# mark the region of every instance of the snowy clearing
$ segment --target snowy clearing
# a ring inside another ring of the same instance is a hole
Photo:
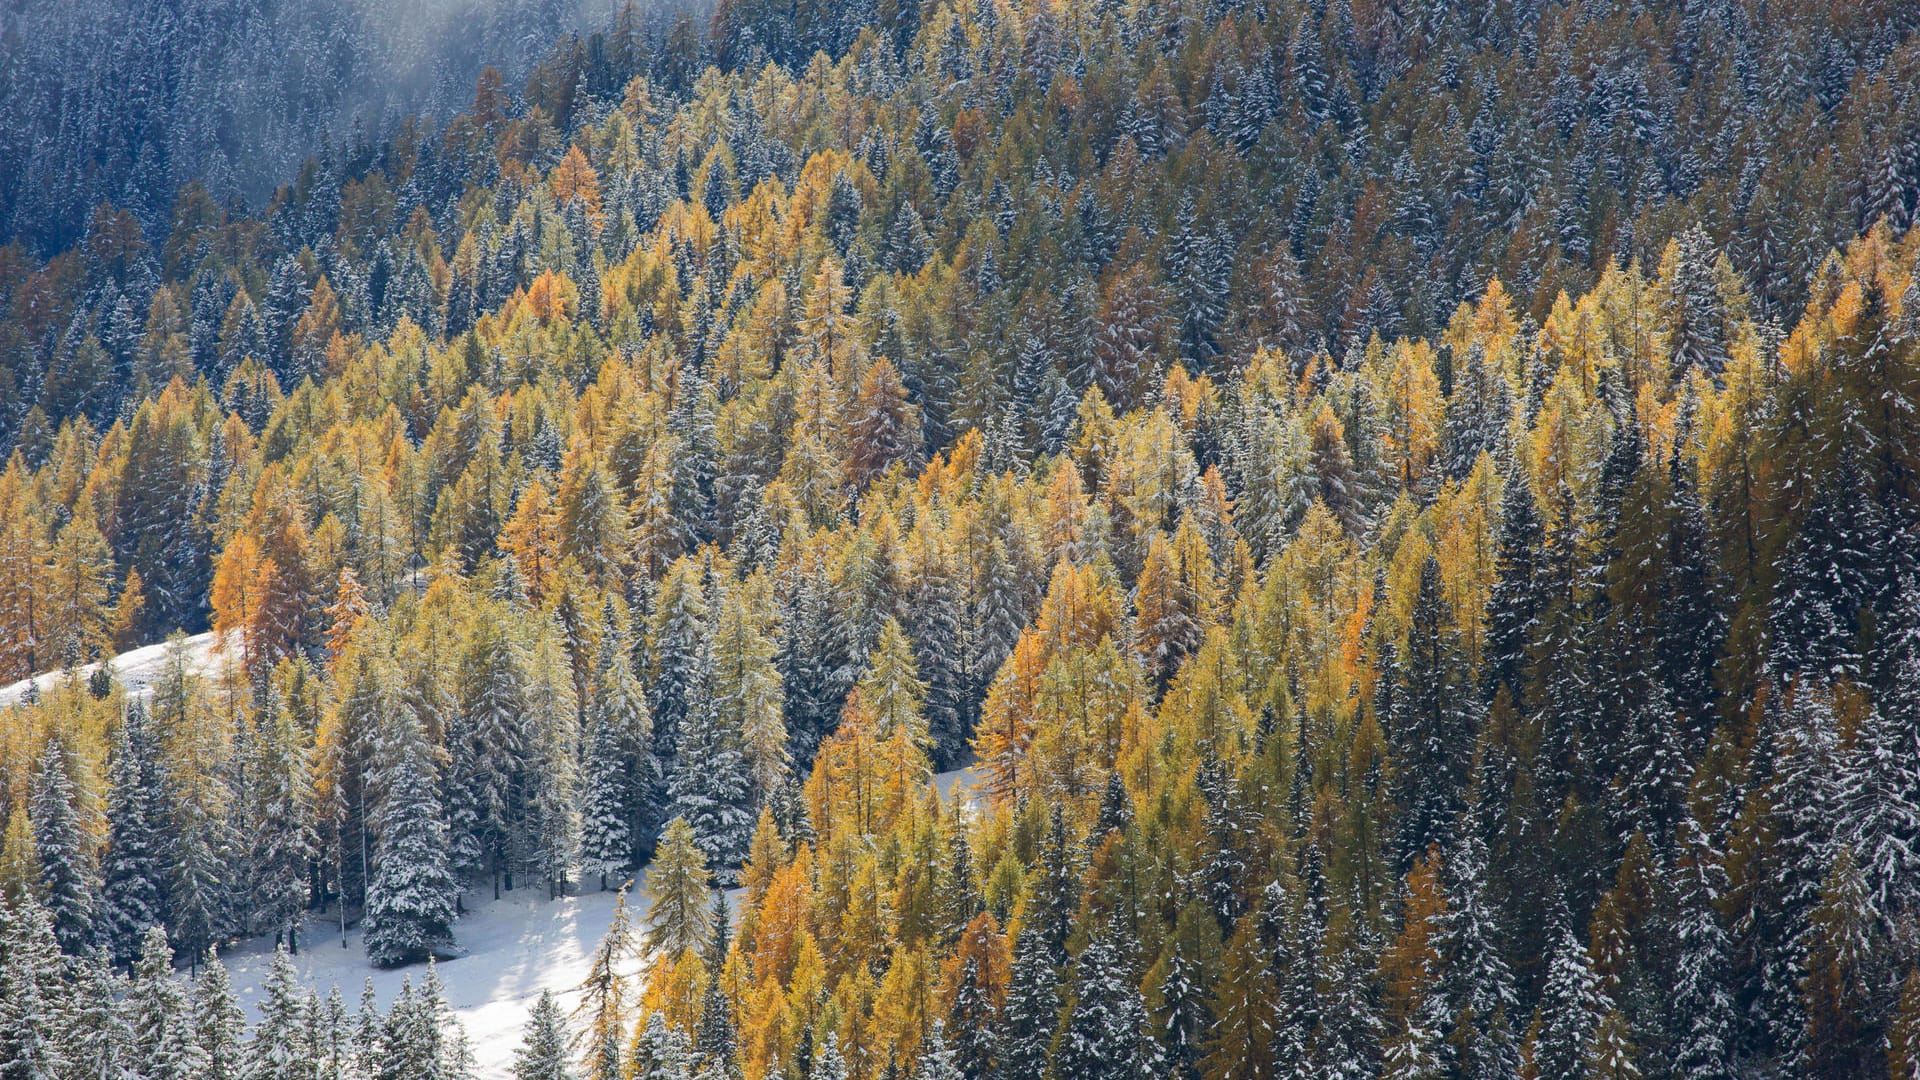
[[[162,670],[166,660],[168,643],[163,642],[120,653],[108,661],[120,683],[132,694],[145,694]],[[217,643],[215,634],[209,632],[184,638],[190,672],[203,677],[217,674],[225,658],[225,652]],[[64,672],[52,671],[0,687],[0,708],[18,704],[25,696],[30,686],[36,685],[44,692],[64,676]],[[100,665],[89,664],[75,670],[83,680]]]
[[[508,1075],[529,1011],[543,990],[552,990],[563,1013],[570,1016],[580,1000],[579,988],[588,971],[592,955],[612,920],[616,891],[594,891],[590,882],[584,894],[548,901],[542,888],[521,888],[495,901],[485,894],[467,894],[466,912],[454,926],[456,940],[463,956],[437,965],[449,1001],[470,1042],[477,1080],[501,1080]],[[364,983],[370,978],[382,1007],[389,1006],[404,980],[422,981],[426,970],[423,964],[385,971],[372,967],[365,958],[359,926],[350,927],[342,949],[340,929],[323,915],[307,920],[299,955],[291,958],[303,984],[323,995],[337,985],[349,1008],[356,1008]],[[242,1004],[252,1020],[271,963],[272,940],[259,937],[240,944],[222,955]],[[939,773],[933,780],[943,799],[976,802],[980,777],[972,767]],[[644,932],[648,905],[643,868],[628,891],[628,909],[637,934]],[[745,890],[732,889],[727,898],[737,920]],[[629,959],[622,973],[638,977],[645,967],[638,957]],[[640,987],[631,985],[632,1001]]]
[[[543,990],[552,990],[564,1016],[580,1003],[578,988],[587,973],[593,953],[611,922],[617,893],[612,889],[548,901],[545,888],[522,888],[504,894],[499,901],[469,893],[466,913],[453,928],[463,956],[437,964],[447,998],[470,1043],[477,1080],[498,1080],[508,1075],[529,1011]],[[427,973],[424,964],[380,971],[365,959],[359,926],[350,927],[344,949],[339,928],[323,916],[307,921],[299,955],[291,958],[304,984],[323,995],[337,985],[350,1010],[356,1008],[364,985],[370,978],[382,1008],[389,1007],[404,980],[420,983]],[[222,955],[241,1004],[253,1021],[272,959],[272,940],[258,937],[237,946]],[[644,926],[646,906],[643,871],[629,891],[627,904],[637,932]],[[639,958],[630,958],[622,973],[635,976],[642,970]]]

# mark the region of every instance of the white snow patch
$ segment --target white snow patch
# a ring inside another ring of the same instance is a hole
[[[974,809],[981,805],[985,795],[982,776],[978,771],[978,765],[934,774],[933,780],[942,800],[947,802],[962,801],[968,809]]]
[[[144,695],[150,691],[152,682],[163,672],[170,643],[162,642],[118,654],[108,661],[118,681],[133,695]],[[225,651],[216,640],[217,636],[210,632],[183,638],[189,670],[194,675],[205,677],[218,674],[226,659]],[[63,671],[45,672],[0,688],[0,708],[17,704],[25,698],[29,687],[34,686],[44,692],[66,676]],[[81,665],[74,673],[82,680],[90,676],[99,664]]]
[[[467,913],[454,924],[455,937],[463,956],[437,964],[448,1002],[469,1040],[477,1080],[500,1080],[508,1075],[530,1010],[543,990],[552,990],[563,1014],[571,1019],[594,953],[610,924],[617,894],[613,889],[548,900],[544,888],[518,888],[494,902],[489,895],[466,897]],[[337,923],[329,925],[324,914],[309,919],[302,933],[299,954],[290,958],[303,984],[324,996],[337,985],[350,1011],[357,1008],[363,986],[370,978],[382,1010],[390,1006],[405,979],[418,986],[427,976],[424,964],[382,971],[367,962],[358,925],[348,928],[345,949]],[[272,961],[273,945],[270,938],[255,938],[232,948],[222,957],[249,1021],[258,1021],[257,1008]],[[628,906],[636,934],[643,933],[647,903],[642,872],[628,892]],[[642,961],[630,956],[621,969],[629,978],[629,1002],[637,1001]],[[577,1031],[585,1018],[573,1022]]]

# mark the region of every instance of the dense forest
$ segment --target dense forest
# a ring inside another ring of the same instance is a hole
[[[522,81],[483,71],[463,112],[310,157],[254,210],[193,183],[87,208],[75,244],[51,254],[23,229],[0,266],[0,681],[40,676],[0,723],[0,1080],[458,1080],[471,1070],[430,966],[387,1012],[306,994],[282,966],[251,1040],[217,956],[233,940],[355,925],[381,966],[453,955],[464,895],[616,889],[644,871],[645,915],[608,934],[576,1016],[541,1002],[513,1068],[517,1080],[1113,1080],[1920,1078],[1920,230],[1920,8],[1738,0],[1452,5],[1434,0],[721,0],[708,18],[620,16],[546,49]],[[142,694],[88,664],[173,635],[172,658]],[[213,630],[230,662],[202,672],[177,635]],[[966,766],[974,782],[943,798],[933,775]]]

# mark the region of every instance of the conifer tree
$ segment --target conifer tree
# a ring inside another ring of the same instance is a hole
[[[1097,933],[1075,961],[1071,1000],[1053,1067],[1061,1080],[1093,1080],[1097,1078],[1143,1078],[1159,1076],[1162,1066],[1157,1044],[1151,1039],[1144,1000],[1120,950],[1125,946],[1124,924],[1114,921]]]
[[[276,941],[297,952],[296,924],[308,898],[308,875],[317,847],[311,807],[311,778],[300,731],[278,688],[269,683],[267,698],[251,740],[248,768],[247,865],[251,929],[274,935]]]
[[[68,1059],[62,1035],[65,986],[63,962],[48,913],[30,894],[17,903],[0,907],[0,996],[0,1075],[10,1080],[54,1080],[75,1064]]]
[[[1586,949],[1566,924],[1562,909],[1538,1007],[1538,1022],[1531,1055],[1533,1068],[1539,1076],[1559,1075],[1578,1076],[1587,1058],[1599,1023],[1611,1006],[1592,967]]]
[[[193,985],[191,1002],[194,1036],[204,1063],[201,1075],[211,1080],[240,1080],[243,1076],[252,1080],[242,1044],[246,1031],[245,1017],[238,1004],[228,975],[216,952],[210,949],[208,957]]]
[[[285,949],[276,949],[267,977],[262,986],[263,995],[258,1007],[261,1016],[245,1054],[244,1080],[300,1080],[315,1063],[304,1056],[299,1040],[303,1005],[297,974]]]
[[[581,870],[599,877],[603,889],[609,877],[618,877],[637,864],[641,841],[647,830],[645,776],[652,724],[640,686],[633,675],[624,641],[610,610],[603,617],[603,637],[594,672],[594,690],[587,703],[581,767],[582,795]]]
[[[541,620],[528,660],[524,690],[526,753],[520,783],[520,813],[511,848],[523,869],[537,880],[546,882],[550,900],[565,891],[572,872],[579,841],[578,713],[573,668],[562,630],[553,620]]]
[[[661,957],[674,958],[704,943],[712,932],[711,911],[708,899],[712,879],[704,856],[687,821],[676,817],[666,828],[655,859],[648,872],[649,915],[648,948]]]
[[[1437,561],[1430,556],[1422,566],[1391,714],[1385,719],[1401,778],[1396,802],[1402,809],[1400,856],[1404,866],[1429,845],[1450,837],[1455,817],[1464,806],[1469,758],[1479,726],[1477,701],[1466,683],[1466,669],[1455,630],[1449,624]]]
[[[124,981],[114,971],[106,953],[99,952],[78,965],[66,1025],[64,1052],[70,1063],[81,1063],[73,1074],[101,1080],[125,1075],[128,1069],[127,1059],[130,1031],[121,1003],[127,989]]]
[[[438,791],[440,763],[410,706],[398,702],[382,734],[372,779],[379,794],[373,824],[375,839],[367,903],[365,944],[369,959],[384,967],[428,958],[452,948],[457,884],[450,869],[447,833]]]
[[[530,1012],[524,1030],[521,1046],[516,1050],[511,1072],[515,1080],[571,1080],[572,1072],[567,1056],[563,1021],[550,991],[543,991]]]
[[[699,704],[687,714],[669,783],[674,817],[685,821],[710,866],[722,881],[729,881],[745,857],[751,836],[754,791],[738,727],[727,723],[707,694],[714,659],[709,642],[698,668],[694,683]]]
[[[980,981],[978,961],[969,956],[962,964],[947,1024],[954,1033],[951,1050],[951,1065],[965,1080],[985,1080],[993,1075],[999,1018]]]
[[[167,853],[167,839],[161,816],[164,807],[158,741],[154,737],[145,703],[138,699],[129,702],[117,733],[111,759],[107,803],[108,837],[101,873],[100,916],[105,943],[116,963],[129,967],[137,956],[147,929],[164,924]]]
[[[1673,1058],[1673,1074],[1684,1080],[1723,1080],[1733,1075],[1732,1051],[1737,1039],[1737,1006],[1726,984],[1726,973],[1731,961],[1731,948],[1717,908],[1728,888],[1721,858],[1713,851],[1704,832],[1689,818],[1681,823],[1674,925],[1676,952],[1673,1004],[1680,1028]]]
[[[1853,851],[1868,888],[1875,915],[1886,925],[1920,905],[1920,581],[1910,576],[1900,580],[1876,661],[1881,687],[1844,762],[1840,794],[1845,822],[1842,832]]]
[[[712,935],[703,958],[708,971],[713,973],[704,996],[694,1044],[703,1061],[703,1073],[728,1078],[736,1077],[739,1071],[738,1044],[730,1003],[718,975],[724,967],[732,930],[725,892],[716,892],[712,910]]]
[[[491,874],[497,895],[503,875],[511,887],[510,846],[517,835],[524,809],[522,782],[526,765],[526,713],[519,650],[503,625],[483,619],[461,663],[462,698],[460,728],[467,743],[454,761],[456,769],[449,791],[454,794],[463,835],[456,839],[460,851],[471,851],[475,869]]]
[[[1056,973],[1050,945],[1041,933],[1028,929],[1021,932],[1016,947],[1002,1018],[995,1076],[1000,1080],[1047,1075],[1061,1005],[1056,982]]]
[[[195,1036],[194,1019],[187,991],[174,976],[172,951],[163,932],[156,928],[147,933],[125,1002],[132,1031],[129,1047],[129,1065],[136,1075],[153,1080],[190,1080],[203,1074],[207,1064],[206,1056]]]
[[[618,967],[635,952],[623,887],[618,896],[608,930],[595,951],[589,972],[581,987],[583,996],[576,1012],[586,1018],[587,1025],[580,1038],[585,1048],[585,1071],[590,1080],[605,1080],[621,1077],[624,1030],[625,981]],[[530,1020],[528,1037],[530,1050],[537,1031]]]
[[[34,827],[34,847],[40,871],[41,897],[63,952],[77,956],[92,950],[96,941],[96,880],[91,844],[82,830],[74,785],[68,771],[67,756],[58,739],[50,739],[42,755],[32,793],[30,814]]]
[[[1238,918],[1222,954],[1222,969],[1214,987],[1209,1009],[1215,1021],[1204,1044],[1199,1073],[1206,1080],[1235,1080],[1268,1075],[1275,1066],[1272,1056],[1275,1034],[1278,992],[1269,956],[1257,930],[1258,916],[1249,913]]]
[[[965,1075],[958,1064],[955,1050],[949,1045],[945,1036],[945,1027],[942,1021],[934,1020],[913,1071],[914,1080],[964,1080]]]

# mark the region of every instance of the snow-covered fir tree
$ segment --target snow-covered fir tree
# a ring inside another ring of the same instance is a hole
[[[92,949],[97,941],[96,904],[98,888],[91,840],[84,834],[76,790],[68,771],[67,756],[59,740],[49,740],[43,753],[31,797],[30,814],[34,827],[34,848],[40,871],[40,893],[62,950],[70,955],[81,955]]]
[[[165,805],[159,750],[144,702],[136,698],[128,703],[112,751],[107,803],[108,836],[102,861],[99,903],[103,940],[117,963],[130,967],[149,928],[163,925],[166,915],[165,893],[169,843],[162,817]]]
[[[524,1028],[521,1046],[516,1050],[511,1072],[515,1080],[571,1080],[573,1074],[568,1052],[564,1021],[550,991],[543,991],[531,1010]]]
[[[365,943],[368,958],[385,967],[423,959],[451,950],[458,887],[450,866],[447,833],[439,792],[440,764],[437,748],[429,743],[410,707],[398,702],[383,731],[370,781],[378,793],[373,822],[372,876],[368,884]]]

